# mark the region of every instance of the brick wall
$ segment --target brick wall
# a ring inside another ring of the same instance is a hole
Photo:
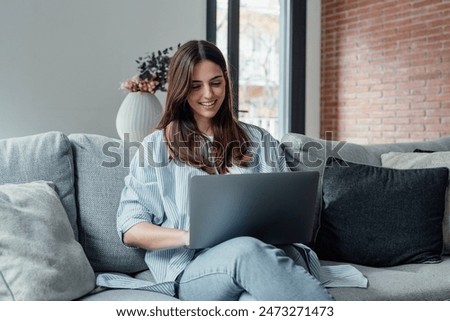
[[[334,139],[344,140],[360,143],[379,143],[427,140],[450,135],[450,0],[322,0],[321,114],[321,136],[330,138],[330,133]]]

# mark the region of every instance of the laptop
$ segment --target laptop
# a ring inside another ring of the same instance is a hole
[[[190,232],[190,243],[189,248],[196,249],[208,248],[230,239],[241,236],[251,236],[270,244],[279,245],[285,244],[300,243],[308,244],[312,242],[314,235],[315,213],[315,206],[318,188],[319,172],[313,171],[309,172],[289,172],[195,176],[190,179],[189,198]]]

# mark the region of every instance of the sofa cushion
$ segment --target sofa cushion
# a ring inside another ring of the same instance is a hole
[[[91,264],[96,272],[111,272],[134,273],[148,268],[144,260],[145,251],[124,246],[117,233],[116,224],[116,215],[121,193],[124,186],[124,178],[129,170],[129,162],[136,150],[136,147],[124,146],[122,141],[98,135],[82,134],[69,134],[73,148],[75,163],[75,182],[77,197],[77,203],[79,211],[79,240],[82,245]]]
[[[338,159],[330,158],[325,169],[323,179],[323,205],[315,249],[321,259],[350,262],[370,266],[391,266],[409,263],[438,262],[441,260],[442,242],[442,222],[449,169],[444,168],[400,170],[347,162]]]
[[[335,299],[339,301],[385,301],[389,300],[402,301],[439,301],[450,300],[450,277],[448,277],[448,271],[450,271],[450,257],[444,257],[443,262],[436,264],[408,264],[392,267],[380,268],[351,264],[355,267],[369,279],[369,286],[367,289],[361,288],[332,288],[328,289]],[[340,262],[320,261],[322,265],[328,265],[343,264]]]
[[[382,165],[386,167],[401,169],[425,168],[446,167],[450,169],[450,152],[422,153],[407,153],[392,152],[381,155]],[[448,186],[446,197],[446,205],[444,215],[443,226],[444,254],[450,254],[450,189]],[[449,178],[449,184],[450,182],[450,176]]]
[[[75,200],[73,164],[72,152],[69,140],[63,133],[57,132],[50,132],[40,134],[15,138],[0,139],[0,184],[10,183],[14,184],[30,182],[40,180],[52,181],[56,185],[57,191],[68,217],[76,238],[78,238],[77,219],[77,212]]]
[[[381,166],[381,154],[392,151],[399,152],[411,152],[417,149],[439,151],[450,151],[450,136],[423,142],[400,143],[384,144],[361,145],[342,141],[335,141],[332,139],[319,139],[302,134],[292,133],[286,133],[281,140],[281,145],[285,153],[287,163],[290,169],[294,171],[317,170],[322,177],[326,162],[329,157],[339,158],[348,161],[364,164]],[[318,195],[316,203],[316,230],[318,227],[322,201],[322,180],[319,180]]]
[[[161,293],[144,290],[126,289],[104,289],[104,290],[90,294],[78,300],[82,301],[179,301],[175,298]]]
[[[80,244],[76,241],[66,213],[57,194],[50,183],[40,181],[22,184],[5,184],[0,186],[0,278],[4,284],[0,284],[0,300],[72,300],[80,297],[91,291],[95,286],[95,275],[86,257]]]

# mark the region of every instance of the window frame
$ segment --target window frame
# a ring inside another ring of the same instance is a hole
[[[285,20],[287,27],[285,31],[286,39],[282,39],[282,43],[288,47],[286,53],[282,58],[282,65],[288,72],[281,80],[280,85],[285,87],[282,100],[286,103],[286,108],[281,108],[279,123],[285,131],[305,134],[306,108],[305,104],[306,96],[306,24],[307,1],[287,0],[287,12],[284,12]],[[228,56],[227,58],[230,70],[230,78],[233,84],[239,84],[239,18],[240,0],[228,0]],[[206,39],[211,42],[216,43],[217,5],[217,0],[207,0]],[[233,96],[236,102],[238,102],[238,93],[239,85],[233,86]]]

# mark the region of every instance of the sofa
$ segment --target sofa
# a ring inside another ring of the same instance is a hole
[[[131,275],[137,279],[151,280],[152,276],[145,263],[143,250],[125,247],[117,235],[115,218],[121,192],[131,159],[142,146],[136,142],[130,142],[93,134],[69,134],[53,131],[34,135],[0,140],[0,300],[26,300],[141,301],[175,300],[175,298],[145,290],[107,289],[96,287],[95,282],[96,274],[105,272]],[[331,159],[339,159],[345,166],[329,166],[329,168],[351,168],[363,164],[371,169],[383,168],[382,156],[390,152],[407,155],[415,151],[419,155],[437,155],[450,150],[450,137],[424,142],[367,146],[316,139],[300,134],[288,133],[282,138],[280,146],[285,150],[287,160],[291,170],[318,170],[321,174],[321,182],[318,189],[316,230],[318,239],[326,244],[320,249],[322,265],[352,264],[367,277],[370,285],[366,288],[329,288],[336,300],[450,300],[450,256],[432,253],[431,258],[418,256],[419,263],[408,263],[411,258],[391,264],[377,261],[371,264],[370,260],[361,262],[345,255],[345,251],[339,252],[343,260],[333,255],[336,242],[326,245],[328,235],[320,232],[327,229],[326,215],[330,215],[331,202],[326,192],[332,173],[327,172],[327,162]],[[435,215],[433,232],[443,238],[444,232],[436,232],[436,225],[445,223],[442,184],[448,184],[448,175],[439,181],[440,190],[430,189],[440,195]],[[433,173],[442,177],[449,170],[440,166]],[[360,221],[349,216],[344,222]],[[433,251],[438,246],[444,247],[442,239],[439,244],[434,244]],[[356,238],[353,243],[368,245]],[[372,234],[384,232],[375,228]],[[388,171],[405,171],[392,168]],[[414,230],[415,235],[422,232]]]

